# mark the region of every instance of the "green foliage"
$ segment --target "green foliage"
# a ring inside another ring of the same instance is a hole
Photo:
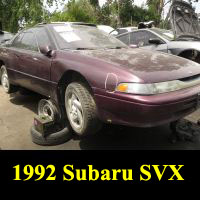
[[[156,15],[155,10],[142,8],[134,5],[134,0],[108,0],[100,9],[98,0],[70,0],[65,6],[64,10],[61,12],[55,12],[51,17],[51,21],[80,21],[101,24],[110,25],[114,27],[125,26],[137,25],[139,22],[144,21],[155,20],[153,21],[160,22],[160,16]]]
[[[97,21],[97,15],[96,15],[94,7],[90,4],[89,0],[79,0],[81,1],[70,0],[65,6],[63,12],[54,12],[51,18],[52,21],[79,21],[92,23],[96,23]]]
[[[2,28],[5,30],[13,32],[17,32],[18,31],[20,27],[29,26],[31,26],[37,23],[41,22],[48,16],[47,14],[48,12],[43,10],[43,5],[44,1],[42,0],[0,0],[0,21],[2,24]],[[62,1],[64,0],[48,0],[46,1],[49,6],[52,6],[54,1],[55,2]]]

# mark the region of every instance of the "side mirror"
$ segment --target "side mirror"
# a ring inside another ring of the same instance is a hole
[[[134,44],[130,44],[129,47],[130,48],[139,48],[139,46]]]
[[[149,41],[150,44],[155,44],[156,45],[163,44],[163,41],[158,38],[150,38]]]
[[[51,57],[52,50],[50,46],[46,45],[48,46],[41,46],[40,48],[40,52],[46,56],[49,57]]]

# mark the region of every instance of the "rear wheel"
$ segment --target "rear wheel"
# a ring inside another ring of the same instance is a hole
[[[65,106],[67,115],[71,126],[75,133],[80,136],[85,136],[91,134],[95,134],[101,127],[101,123],[97,116],[97,110],[95,102],[93,97],[89,91],[87,86],[84,83],[74,82],[70,84],[69,84],[66,90],[65,95]]]
[[[0,78],[2,86],[5,92],[9,94],[9,93],[13,93],[17,91],[17,87],[11,84],[10,83],[8,76],[7,71],[5,66],[2,66],[0,70],[1,70],[1,74],[0,72],[1,77]]]

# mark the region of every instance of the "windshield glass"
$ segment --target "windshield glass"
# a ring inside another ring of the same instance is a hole
[[[9,33],[3,33],[5,34],[0,34],[0,43],[4,41],[9,40],[13,37],[13,35]]]
[[[120,41],[112,36],[106,33],[105,33],[94,26],[80,25],[63,24],[59,24],[57,25],[52,25],[52,29],[60,49],[78,49],[76,50],[92,49],[123,48],[128,48],[125,44]]]
[[[152,30],[164,38],[170,41],[174,40],[175,37],[174,36],[173,32],[169,30],[154,28]]]

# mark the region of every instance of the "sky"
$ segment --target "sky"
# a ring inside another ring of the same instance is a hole
[[[138,6],[141,6],[145,4],[146,2],[146,0],[134,0],[134,4]],[[198,3],[194,3],[194,5],[196,8],[196,12],[199,13],[200,13],[200,2]],[[56,5],[52,6],[54,7],[48,8],[50,11],[51,12],[55,11],[56,9]],[[102,6],[106,1],[107,0],[99,0],[100,6]],[[165,7],[165,16],[166,14],[167,13],[169,9],[169,5]],[[59,11],[60,9],[61,11],[64,6],[63,5],[59,5],[58,7]],[[69,0],[65,0],[67,4],[67,2]]]

